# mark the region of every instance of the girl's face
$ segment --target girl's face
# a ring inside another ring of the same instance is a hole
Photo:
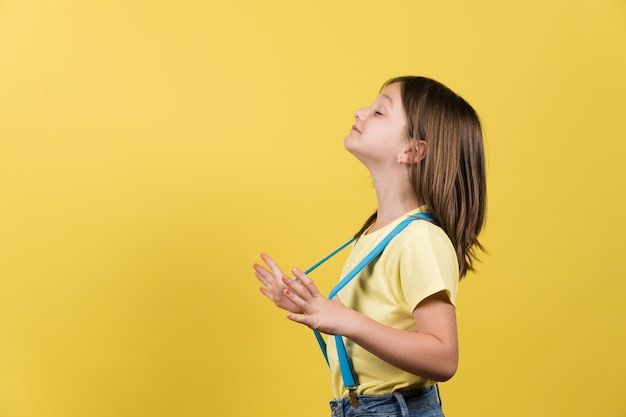
[[[354,115],[355,123],[350,132],[344,140],[344,147],[355,156],[370,169],[380,166],[397,166],[398,159],[404,154],[407,136],[407,121],[401,98],[401,83],[394,83],[385,87],[371,106],[356,111]]]

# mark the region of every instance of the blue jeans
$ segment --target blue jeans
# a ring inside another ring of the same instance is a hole
[[[355,409],[351,404],[349,398],[344,398],[340,400],[334,400],[330,402],[332,417],[355,417],[366,416],[389,417],[444,417],[442,410],[438,390],[435,386],[425,388],[412,391],[390,393],[392,394],[371,396],[363,395],[358,396],[359,407]]]

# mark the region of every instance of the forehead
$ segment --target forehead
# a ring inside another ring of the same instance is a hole
[[[393,104],[399,103],[401,100],[401,92],[400,83],[393,83],[384,87],[380,92],[378,97],[381,100],[387,101]]]

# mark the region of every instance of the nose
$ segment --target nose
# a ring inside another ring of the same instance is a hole
[[[364,116],[364,110],[366,109],[359,109],[354,112],[354,119],[357,120],[362,120]]]

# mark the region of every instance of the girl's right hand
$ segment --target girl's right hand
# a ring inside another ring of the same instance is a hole
[[[267,254],[263,253],[261,257],[267,266],[267,270],[265,267],[255,263],[253,266],[255,270],[255,275],[257,278],[263,285],[260,289],[261,292],[277,306],[282,309],[297,314],[301,314],[302,310],[285,295],[285,290],[287,287],[283,282],[283,277],[289,278],[285,275],[279,267]]]

